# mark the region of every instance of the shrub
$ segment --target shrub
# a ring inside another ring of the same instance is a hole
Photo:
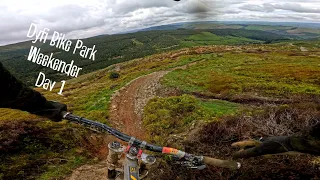
[[[186,142],[186,151],[197,154],[202,153],[212,156],[224,159],[228,159],[235,150],[229,146],[234,142],[254,138],[273,136],[284,136],[291,135],[307,127],[311,126],[320,120],[320,114],[319,105],[315,103],[301,103],[267,107],[256,111],[249,110],[235,116],[225,118],[221,121],[215,121],[203,127],[198,137]],[[320,174],[318,170],[319,164],[315,164],[313,160],[314,156],[308,155],[299,155],[297,156],[280,156],[258,157],[243,160],[239,160],[243,165],[239,171],[235,172],[228,172],[228,170],[211,167],[207,173],[212,175],[210,179],[286,179],[290,176],[290,179],[317,179]],[[224,175],[219,177],[217,174]]]
[[[109,76],[110,79],[116,79],[120,77],[120,74],[117,72],[111,72]]]
[[[166,137],[172,133],[181,130],[184,126],[186,124],[190,122],[189,120],[184,120],[185,117],[195,116],[195,113],[198,108],[197,101],[193,96],[185,95],[180,96],[176,96],[167,98],[155,98],[149,101],[147,105],[144,110],[144,116],[143,121],[144,125],[150,136],[151,141],[155,142],[159,144],[164,144],[166,140],[165,136]]]
[[[39,177],[44,173],[48,178],[61,179],[66,174],[71,173],[71,169],[72,169],[88,161],[88,157],[99,157],[101,153],[101,148],[106,148],[107,144],[98,139],[95,144],[92,144],[93,140],[88,141],[87,139],[93,137],[94,133],[89,133],[90,131],[80,126],[77,128],[71,124],[59,123],[53,123],[48,121],[36,120],[31,121],[23,120],[17,121],[13,120],[0,123],[0,179],[43,179]],[[77,161],[76,158],[80,158],[81,162]]]
[[[299,131],[319,121],[320,115],[320,105],[313,103],[302,103],[268,107],[254,111],[250,110],[244,111],[234,116],[226,117],[220,121],[215,121],[208,124],[198,131],[198,135],[191,138],[183,142],[185,151],[194,154],[201,154],[205,156],[209,156],[221,159],[230,159],[232,154],[236,150],[231,148],[231,144],[236,141],[265,136],[270,136],[289,135]],[[241,179],[245,180],[250,179],[317,179],[320,177],[319,166],[319,159],[315,159],[315,156],[307,155],[287,156],[275,155],[277,156],[260,157],[238,160],[243,166],[237,171],[231,171],[227,169],[208,166],[208,168],[201,171],[193,171],[177,165],[172,162],[163,163],[161,172],[157,171],[153,173],[157,178],[162,179],[166,177],[179,177],[179,179]]]
[[[217,73],[212,73],[210,78],[208,82],[206,84],[207,87],[210,92],[218,94],[225,94],[225,95],[229,93],[232,88],[233,90],[233,88],[235,81],[231,76],[221,75]]]

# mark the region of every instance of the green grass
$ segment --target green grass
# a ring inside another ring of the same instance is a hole
[[[87,158],[90,150],[81,146],[84,141],[84,137],[89,131],[83,128],[74,129],[71,125],[64,122],[59,123],[55,123],[47,121],[16,121],[12,122],[7,122],[4,126],[6,127],[1,126],[0,142],[6,142],[0,150],[0,174],[7,179],[58,179],[63,177],[67,174],[72,172],[73,169],[84,163],[91,162]]]
[[[185,26],[188,27],[188,26],[198,30],[199,29],[205,29],[203,30],[212,29],[239,29],[243,27],[242,25],[235,25],[227,24],[229,25],[224,24],[220,23],[222,24],[216,24],[200,23],[195,23],[197,24],[187,25]]]
[[[145,45],[143,43],[139,41],[134,38],[135,39],[131,39],[134,45],[140,46]]]
[[[319,39],[316,39],[312,40],[307,40],[309,41],[301,40],[296,40],[286,41],[282,41],[278,43],[273,44],[278,46],[285,45],[292,45],[297,46],[297,50],[299,50],[299,47],[304,47],[308,48],[309,51],[315,50],[316,52],[320,47],[320,41]]]
[[[236,113],[239,109],[240,105],[235,103],[227,102],[229,101],[215,100],[209,100],[207,101],[199,101],[200,106],[207,112],[213,113],[212,114],[216,117],[220,117],[226,115],[231,115]]]
[[[199,61],[199,59],[187,59],[183,58],[171,59],[167,57],[167,54],[160,54],[162,55],[157,55],[131,61],[121,64],[120,77],[116,79],[110,79],[109,74],[116,68],[113,66],[88,74],[79,77],[75,79],[68,80],[64,89],[63,96],[57,95],[59,88],[55,89],[51,92],[44,91],[43,89],[36,89],[45,95],[48,99],[58,101],[68,105],[68,110],[72,111],[75,114],[104,123],[108,123],[107,121],[109,114],[110,99],[113,93],[134,79],[143,75],[149,74],[153,72],[185,65],[192,62]],[[39,117],[21,111],[9,109],[2,109],[1,113],[0,121],[10,119],[18,120],[33,119],[39,119]]]
[[[243,37],[225,36],[219,36],[209,32],[201,32],[201,33],[193,35],[189,37],[183,41],[181,43],[185,46],[190,47],[188,46],[203,45],[231,45],[242,44],[257,43],[261,43],[261,41],[251,39]]]
[[[86,90],[87,94],[82,94],[84,95],[77,98],[80,99],[76,102],[72,102],[76,104],[76,105],[73,109],[75,113],[86,117],[93,120],[99,121],[103,123],[108,123],[107,120],[109,113],[110,99],[113,93],[117,90],[124,86],[131,81],[136,78],[156,71],[163,70],[176,67],[185,65],[192,62],[199,61],[199,59],[191,59],[187,60],[183,58],[178,58],[175,62],[169,59],[161,61],[155,63],[141,64],[134,66],[127,65],[129,67],[121,72],[120,71],[121,77],[115,80],[111,80],[104,77],[102,84],[105,86],[98,87],[92,92]]]
[[[88,161],[85,157],[77,156],[73,156],[71,155],[66,163],[62,165],[52,165],[48,166],[48,170],[44,173],[37,179],[42,180],[47,180],[63,178],[66,174],[70,174],[72,171],[74,169],[85,163],[88,163]]]
[[[295,29],[286,31],[289,33],[294,34],[302,34],[306,33],[319,34],[320,36],[320,29],[316,29],[302,28],[297,28]]]
[[[245,27],[245,29],[250,30],[258,30],[265,31],[280,30],[288,30],[292,28],[293,27],[287,26],[276,26],[260,25],[249,25]]]
[[[144,123],[145,128],[148,133],[150,142],[155,143],[162,145],[167,145],[166,142],[168,135],[179,133],[185,131],[189,124],[198,121],[204,122],[208,123],[217,120],[223,116],[235,114],[241,107],[239,104],[227,102],[228,101],[212,100],[204,101],[189,95],[183,95],[181,96],[176,96],[165,98],[155,98],[149,101],[144,110],[143,125]]]
[[[309,53],[305,54],[295,54],[291,52],[247,53],[243,52],[241,53],[226,53],[221,57],[216,57],[208,55],[192,56],[187,57],[196,59],[203,58],[205,60],[184,70],[176,70],[167,74],[162,82],[169,87],[176,87],[187,92],[194,92],[220,94],[226,95],[247,94],[271,97],[284,97],[288,98],[293,95],[305,94],[316,95],[320,95],[320,88],[319,84],[320,80],[320,66],[318,57],[310,56]]]
[[[122,63],[119,73],[120,77],[116,79],[109,79],[109,73],[115,71],[115,65],[110,67],[67,81],[64,92],[64,96],[57,95],[56,91],[48,92],[39,89],[48,99],[66,103],[70,111],[75,114],[105,123],[108,123],[110,100],[112,94],[132,80],[140,76],[153,72],[197,62],[183,70],[176,70],[166,75],[163,81],[164,85],[175,87],[187,92],[196,92],[229,95],[244,94],[248,93],[257,95],[275,97],[287,97],[298,93],[319,95],[319,59],[317,51],[301,53],[295,50],[297,47],[274,45],[266,46],[254,45],[243,47],[255,52],[239,51],[239,47],[217,46],[201,48],[209,51],[204,54],[191,50],[188,54],[194,55],[184,55],[174,58],[168,53],[157,55]],[[160,134],[154,136],[152,142],[160,142],[165,143],[163,136],[182,131],[195,121],[201,121],[208,122],[216,120],[226,115],[234,115],[241,106],[237,104],[221,101],[208,101],[197,99],[191,96],[181,97],[158,99],[154,105],[148,104],[148,108],[153,107],[147,113],[149,121],[146,125],[151,135],[155,132]],[[46,166],[42,170],[46,170],[41,177],[45,179],[60,177],[71,172],[70,170],[81,164],[91,161],[86,156],[75,152],[80,146],[75,144],[78,140],[71,137],[65,138],[64,132],[74,132],[75,136],[83,133],[76,131],[80,128],[74,126],[67,131],[63,123],[54,128],[52,124],[47,125],[43,123],[39,129],[51,129],[47,133],[53,134],[47,138],[52,140],[53,144],[63,144],[65,152],[61,153],[63,158],[69,160],[65,163]],[[26,149],[36,156],[29,157],[22,154],[12,155],[15,159],[8,161],[3,160],[2,165],[9,162],[11,165],[0,166],[2,168],[13,167],[4,172],[19,173],[29,168],[23,165],[35,163],[38,157],[42,155],[43,159],[48,160],[62,157],[55,154],[50,154],[51,149],[41,143],[25,139],[27,144]],[[39,117],[15,110],[1,110],[0,120],[17,120],[40,119]],[[216,37],[206,33],[205,37],[210,36],[213,41]],[[179,109],[186,110],[180,113]],[[181,52],[176,50],[173,54]],[[231,52],[225,51],[231,48]],[[34,140],[40,139],[37,136]],[[179,99],[181,103],[176,103]]]

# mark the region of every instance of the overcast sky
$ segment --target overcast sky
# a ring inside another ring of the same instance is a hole
[[[317,22],[320,23],[320,0],[222,0],[182,0],[178,2],[171,0],[1,0],[0,9],[0,45],[12,43],[27,40],[27,32],[31,23],[36,23],[41,28],[49,28],[50,32],[57,31],[62,33],[66,33],[68,38],[82,38],[105,34],[111,34],[158,25],[178,22],[206,20],[242,20],[275,21]]]

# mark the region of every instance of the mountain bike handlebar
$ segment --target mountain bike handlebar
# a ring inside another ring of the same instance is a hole
[[[241,164],[235,161],[223,160],[208,157],[200,156],[196,156],[173,148],[167,147],[163,147],[152,144],[145,142],[123,133],[102,123],[101,123],[94,121],[78,116],[74,115],[69,112],[62,112],[62,117],[65,119],[70,121],[74,123],[80,124],[87,127],[93,128],[99,131],[105,131],[109,133],[117,138],[121,140],[129,143],[137,147],[141,147],[144,146],[144,149],[149,150],[155,152],[160,152],[160,153],[172,155],[179,158],[179,159],[183,159],[188,161],[194,164],[205,164],[219,167],[228,168],[233,170],[241,168]]]

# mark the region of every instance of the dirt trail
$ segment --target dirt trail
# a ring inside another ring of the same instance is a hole
[[[178,67],[165,71],[160,71],[156,72],[143,76],[137,78],[129,83],[114,94],[111,100],[111,104],[110,115],[109,120],[113,127],[127,134],[143,140],[145,136],[144,131],[142,124],[142,120],[143,110],[148,101],[153,98],[159,95],[169,95],[174,93],[169,90],[165,90],[161,87],[160,80],[164,75],[176,69],[184,69],[191,65],[198,63],[194,62],[183,66]],[[72,180],[90,180],[107,179],[107,165],[106,161],[103,161],[98,164],[92,165],[85,165],[73,171],[72,176],[65,179]]]
[[[110,122],[112,126],[116,128],[129,135],[142,139],[144,138],[144,130],[142,126],[142,117],[143,109],[149,100],[156,96],[157,91],[161,88],[160,80],[168,71],[161,71],[140,77],[132,81],[127,85],[114,94],[111,101]],[[73,171],[72,176],[65,179],[74,180],[94,180],[107,179],[107,165],[106,160],[100,163],[95,165],[86,165],[79,168]]]
[[[160,71],[137,78],[128,84],[128,85],[121,89],[112,97],[111,106],[110,117],[110,121],[116,128],[129,135],[142,139],[144,138],[144,130],[142,126],[142,120],[141,122],[143,108],[150,99],[156,96],[156,92],[161,86],[159,82],[161,78],[170,71]]]
[[[143,76],[137,78],[126,85],[113,95],[111,102],[110,121],[114,127],[129,135],[133,136],[140,139],[144,139],[144,130],[142,124],[142,120],[143,110],[148,101],[153,98],[157,96],[162,95],[172,94],[173,93],[167,90],[165,92],[159,92],[163,89],[160,83],[160,79],[166,74],[176,69],[184,69],[189,66],[198,63],[194,62],[187,65],[181,66],[164,71],[160,71],[156,72]]]

